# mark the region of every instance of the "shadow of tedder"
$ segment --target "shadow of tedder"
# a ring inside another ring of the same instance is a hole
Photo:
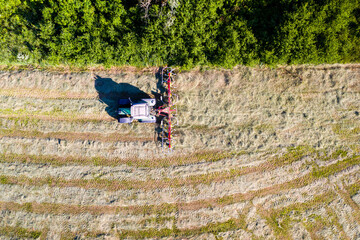
[[[126,83],[117,83],[110,78],[103,78],[97,75],[95,77],[95,88],[98,93],[99,101],[107,105],[106,109],[105,109],[108,114],[115,119],[119,120],[118,110],[119,104],[119,99],[127,99],[131,97],[132,100],[138,100],[144,98],[150,98],[149,94],[144,92],[138,88],[130,84]]]

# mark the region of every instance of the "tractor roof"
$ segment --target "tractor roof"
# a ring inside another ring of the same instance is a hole
[[[136,104],[131,106],[131,117],[132,115],[135,119],[137,117],[148,116],[150,112],[149,110],[149,106],[145,103],[141,104]]]

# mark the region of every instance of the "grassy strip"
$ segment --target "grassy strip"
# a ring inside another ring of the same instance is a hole
[[[0,89],[0,94],[1,96],[22,97],[34,98],[43,99],[96,99],[98,95],[97,94],[83,93],[70,92],[53,90],[28,88],[9,88],[5,89]]]
[[[73,141],[78,140],[86,140],[97,141],[108,142],[121,141],[126,142],[137,141],[144,142],[154,140],[150,137],[134,137],[133,135],[129,134],[112,133],[112,134],[88,133],[63,132],[50,132],[44,133],[36,130],[32,131],[28,131],[11,129],[0,129],[0,137],[14,137],[37,138],[41,138],[45,139],[49,138],[62,139]]]
[[[164,178],[157,180],[153,179],[149,179],[145,181],[131,180],[124,180],[120,181],[116,180],[99,179],[91,179],[87,180],[83,179],[74,179],[68,180],[61,178],[45,177],[47,178],[30,178],[23,176],[1,176],[4,182],[8,184],[33,185],[41,186],[42,185],[47,185],[55,187],[78,187],[88,189],[93,188],[104,189],[112,191],[115,191],[123,189],[154,189],[170,187],[174,188],[186,185],[208,184],[230,180],[238,176],[251,173],[268,170],[272,170],[282,166],[287,165],[302,158],[307,153],[303,148],[299,148],[286,153],[285,155],[254,167],[248,167],[237,169],[232,169],[229,171],[216,172],[207,174],[202,174],[181,178]],[[219,154],[217,159],[223,159],[225,155]],[[236,153],[232,155],[236,157]]]
[[[0,162],[14,162],[25,163],[46,164],[50,164],[56,166],[61,166],[73,164],[86,166],[90,165],[97,166],[117,166],[121,164],[137,167],[143,167],[154,168],[175,166],[193,164],[203,162],[214,162],[229,158],[233,158],[247,153],[245,152],[225,152],[212,150],[214,151],[201,151],[188,154],[181,154],[164,158],[152,157],[154,158],[144,159],[135,157],[127,158],[113,158],[95,157],[91,158],[79,157],[64,157],[44,155],[39,156],[35,155],[7,154],[0,154]]]
[[[42,235],[44,235],[41,231],[37,231],[26,229],[19,227],[4,226],[0,227],[0,236],[3,235],[16,238],[17,239],[27,238],[38,239],[40,236],[40,239],[45,239],[45,236]]]

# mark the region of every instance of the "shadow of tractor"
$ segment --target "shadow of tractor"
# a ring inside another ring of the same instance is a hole
[[[144,98],[150,98],[149,95],[138,88],[130,84],[126,83],[117,83],[110,78],[103,78],[97,75],[95,77],[95,88],[98,93],[99,101],[107,105],[106,109],[105,109],[108,114],[115,119],[119,119],[118,110],[118,105],[119,99],[128,99],[129,97],[133,100],[138,100]]]
[[[130,98],[135,101],[145,98],[156,98],[156,105],[153,107],[156,109],[162,106],[164,103],[162,99],[167,92],[167,90],[162,81],[162,68],[159,68],[155,75],[157,82],[156,87],[156,91],[152,91],[151,96],[137,87],[127,83],[118,83],[114,81],[110,78],[103,78],[97,75],[95,77],[95,88],[98,94],[99,101],[107,105],[105,110],[113,119],[119,120],[118,107],[119,109],[119,99],[126,99]],[[154,139],[157,145],[162,142],[162,137],[167,135],[167,131],[164,127],[164,121],[167,118],[163,115],[156,115],[156,121],[154,131]]]

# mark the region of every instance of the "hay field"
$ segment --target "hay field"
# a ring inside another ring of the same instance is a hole
[[[120,125],[114,117],[118,94],[155,95],[160,92],[157,70],[137,71],[118,70],[78,72],[27,70],[0,70],[0,239],[360,239],[360,65],[320,65],[315,66],[285,66],[274,69],[262,68],[238,67],[232,70],[215,70],[182,72],[178,74],[175,85],[177,94],[178,124],[176,128],[176,144],[173,153],[164,152],[154,140],[155,126],[151,124]]]

